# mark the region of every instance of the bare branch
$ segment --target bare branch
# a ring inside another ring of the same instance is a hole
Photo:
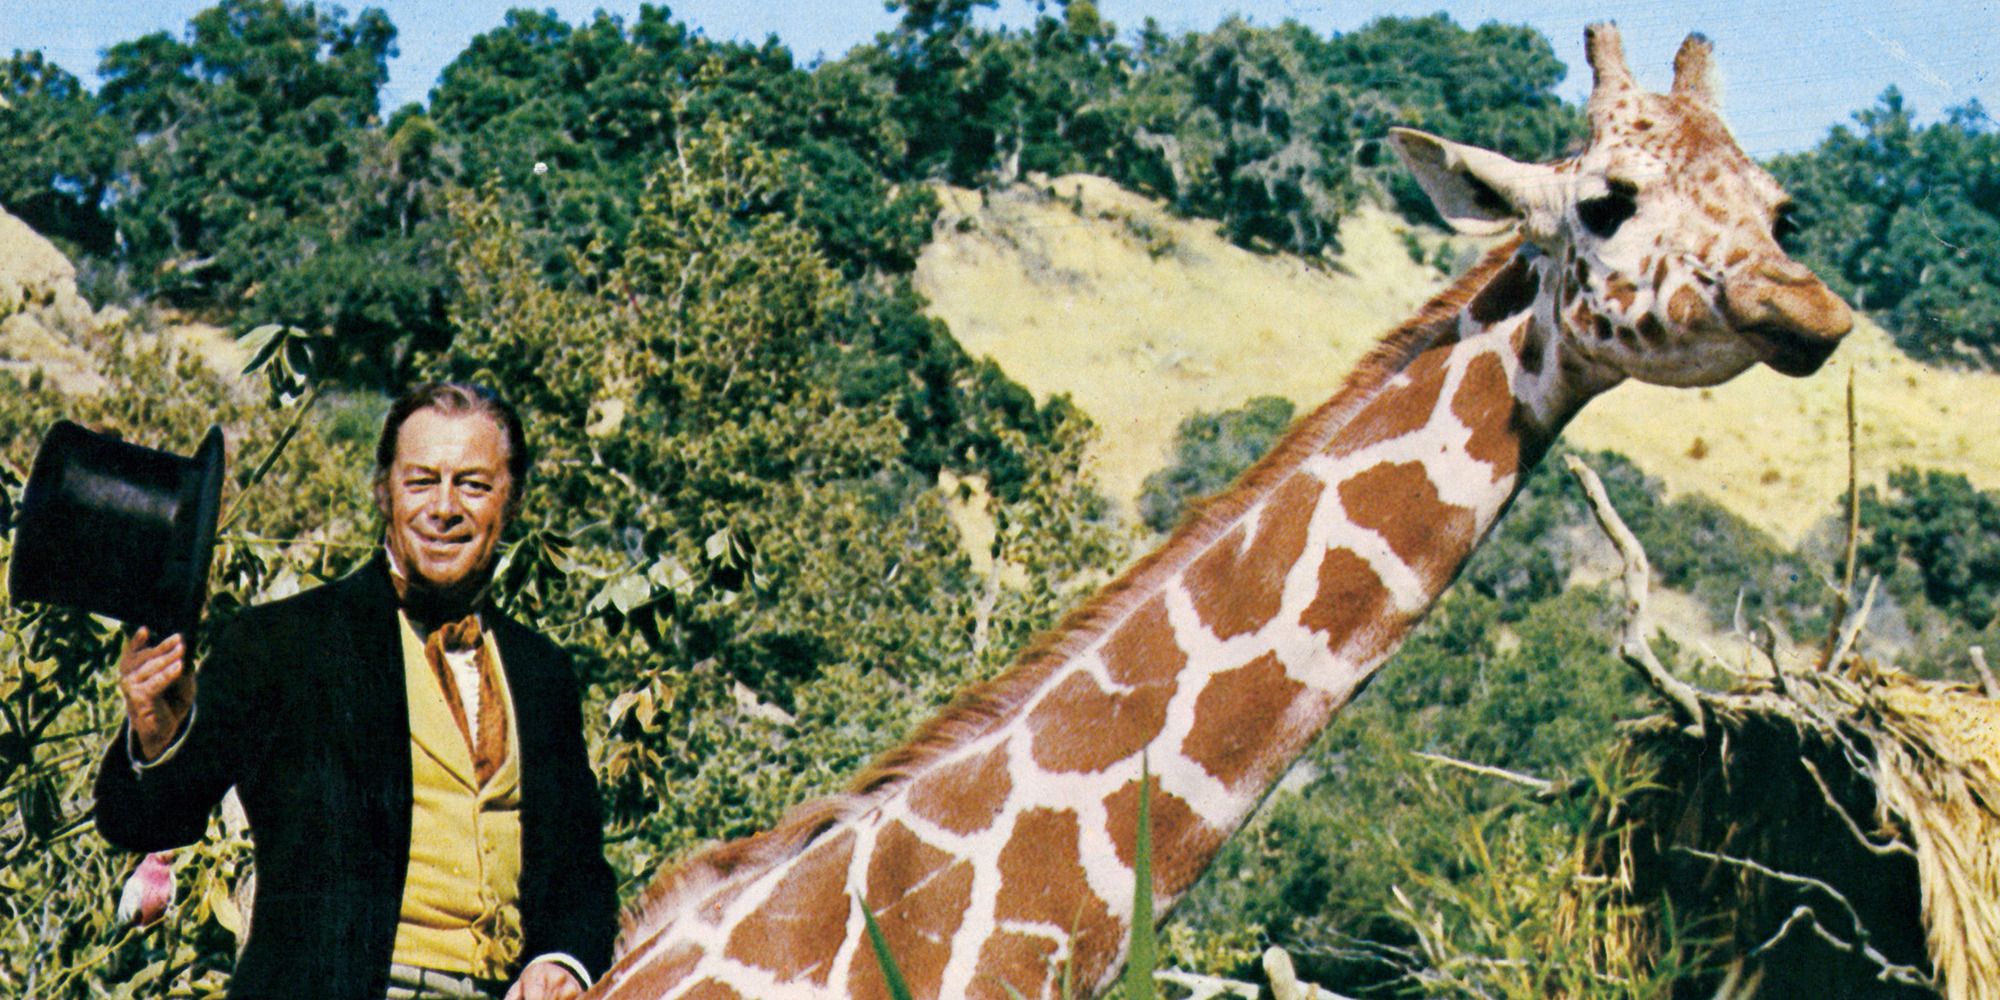
[[[1812,908],[1802,904],[1796,908],[1776,935],[1751,953],[1753,957],[1776,944],[1800,921],[1809,921],[1818,936],[1839,950],[1852,954],[1858,953],[1877,966],[1877,980],[1899,982],[1922,986],[1935,986],[1933,980],[1915,967],[1895,963],[1867,942],[1870,936],[1866,926],[1848,899],[1833,886],[1819,879],[1776,870],[1753,860],[1704,851],[1678,844],[1673,850],[1709,861],[1740,867],[1780,882],[1818,890],[1836,902],[1845,911],[1856,936],[1856,941],[1845,941],[1825,928]]]
[[[1817,936],[1839,951],[1851,954],[1858,952],[1877,966],[1877,981],[1892,982],[1934,989],[1936,982],[1915,967],[1894,963],[1872,946],[1845,941],[1827,929],[1819,920],[1815,911],[1809,906],[1801,904],[1794,909],[1774,935],[1749,953],[1751,957],[1760,956],[1783,941],[1793,928],[1802,923],[1808,924]]]
[[[1840,624],[1851,607],[1858,552],[1859,514],[1854,371],[1850,368],[1845,394],[1848,470],[1847,480],[1848,504],[1842,583],[1836,592],[1836,606],[1818,670],[1827,670],[1838,662],[1836,641],[1840,635]]]
[[[1622,578],[1625,592],[1626,620],[1619,651],[1626,662],[1639,670],[1657,692],[1677,706],[1685,721],[1684,731],[1698,739],[1705,737],[1704,711],[1695,688],[1669,675],[1649,645],[1646,606],[1649,584],[1649,564],[1643,548],[1613,507],[1600,479],[1591,468],[1575,455],[1565,455],[1565,464],[1583,489],[1598,523],[1620,553],[1624,563]]]
[[[1918,856],[1913,849],[1899,839],[1892,838],[1886,843],[1878,844],[1867,835],[1848,811],[1837,801],[1817,768],[1810,759],[1800,756],[1799,761],[1815,782],[1826,804],[1842,821],[1858,844],[1878,856],[1902,854],[1914,859]]]
[[[1831,657],[1823,667],[1827,665],[1837,665],[1845,661],[1864,626],[1868,618],[1875,600],[1880,576],[1871,576],[1867,591],[1860,607],[1851,617],[1842,631],[1837,646],[1832,650]]]
[[[1509,781],[1545,794],[1554,789],[1554,783],[1548,780],[1493,766],[1475,763],[1441,754],[1413,751],[1413,756],[1433,762],[1462,769],[1474,774]]]
[[[2000,681],[1996,681],[1995,675],[1988,665],[1982,646],[1970,646],[1968,652],[1973,665],[1981,677],[1983,690],[1989,699],[2000,698]]]
[[[1762,642],[1759,646],[1771,666],[1773,684],[1779,694],[1789,696],[1789,692],[1784,678],[1784,670],[1777,654],[1778,632],[1776,625],[1769,617],[1760,616],[1760,622],[1763,628]]]

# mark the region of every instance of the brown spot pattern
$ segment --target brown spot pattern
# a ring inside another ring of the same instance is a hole
[[[1159,788],[1155,779],[1150,798],[1150,828],[1154,892],[1174,895],[1185,891],[1201,873],[1224,839],[1223,833],[1206,825],[1183,799]],[[1139,784],[1136,778],[1103,800],[1107,811],[1107,831],[1120,862],[1128,868],[1136,867],[1136,836]]]
[[[1034,735],[1031,750],[1039,767],[1054,772],[1097,772],[1139,753],[1163,726],[1172,690],[1171,685],[1148,685],[1121,696],[1106,692],[1090,677],[1078,672],[1067,678],[1039,704],[1029,722]]]
[[[1095,772],[1137,754],[1163,727],[1169,702],[1176,687],[1175,678],[1187,663],[1186,654],[1176,645],[1162,597],[1155,597],[1125,621],[1106,643],[1101,653],[1109,678],[1134,690],[1109,693],[1087,674],[1073,673],[1042,699],[1030,716],[1031,752],[1037,764],[1048,771]]]
[[[725,954],[732,960],[770,970],[780,981],[807,977],[814,983],[826,985],[833,960],[843,938],[851,903],[843,887],[857,837],[851,829],[811,847],[778,884],[764,904],[739,923],[730,938]]]
[[[1523,325],[1518,350],[1519,358],[1523,371],[1530,375],[1538,375],[1545,364],[1546,334],[1539,322],[1531,320]]]
[[[1606,296],[1622,311],[1629,312],[1637,298],[1637,287],[1627,278],[1620,274],[1614,274],[1606,281]]]
[[[878,905],[873,898],[877,885],[877,873],[871,865],[869,902],[890,949],[914,997],[939,997],[952,943],[970,903],[974,871],[970,861],[961,861],[928,880],[893,901]],[[850,972],[849,995],[856,998],[888,997],[888,990],[879,963],[874,960],[871,946],[855,959]],[[885,883],[896,883],[905,873],[885,873]]]
[[[1381,464],[1356,475],[1340,485],[1340,498],[1354,525],[1379,533],[1390,548],[1433,592],[1443,588],[1471,547],[1475,525],[1471,510],[1444,503],[1421,463]]]
[[[1109,676],[1119,684],[1136,686],[1153,685],[1170,682],[1186,666],[1187,656],[1176,643],[1163,597],[1155,597],[1132,614],[1105,643],[1102,654]]]
[[[607,993],[605,1000],[617,1000],[621,998],[654,998],[665,995],[668,990],[679,984],[698,963],[705,952],[700,946],[684,942],[669,949],[658,957],[644,962],[635,974],[619,981],[618,986]]]
[[[1273,653],[1266,653],[1248,664],[1215,674],[1198,695],[1194,724],[1182,746],[1184,754],[1234,791],[1247,776],[1265,777],[1271,769],[1262,754],[1270,727],[1305,688],[1286,674],[1283,665]]]
[[[895,905],[914,889],[946,868],[954,859],[953,855],[923,841],[902,822],[892,822],[879,833],[870,855],[864,900],[879,916],[885,908]]]
[[[1420,429],[1428,423],[1442,390],[1450,348],[1434,347],[1422,354],[1404,369],[1403,375],[1409,380],[1407,384],[1379,393],[1346,424],[1330,451],[1336,457],[1344,457],[1369,446],[1401,437]]]
[[[935,769],[915,782],[911,789],[909,801],[911,809],[922,818],[956,834],[965,835],[987,828],[999,814],[1012,790],[1012,779],[1004,750],[997,749]]]
[[[1708,311],[1706,300],[1690,286],[1683,285],[1675,291],[1668,304],[1668,317],[1675,325],[1685,328],[1691,325]]]
[[[1216,543],[1189,568],[1184,582],[1202,620],[1222,640],[1256,631],[1271,620],[1279,609],[1285,575],[1303,553],[1311,516],[1325,487],[1321,479],[1302,473],[1294,473],[1268,497],[1257,523],[1257,534],[1246,552],[1242,546],[1245,530],[1241,525]]]
[[[1591,325],[1592,315],[1587,303],[1578,299],[1567,312],[1568,319],[1572,329],[1580,331],[1589,329]]]
[[[1489,326],[1500,320],[1529,308],[1539,293],[1539,282],[1533,268],[1525,258],[1516,257],[1510,264],[1492,279],[1476,295],[1467,306],[1470,317],[1481,326]]]
[[[1089,888],[1078,855],[1079,822],[1073,811],[1041,808],[1021,813],[997,863],[1002,885],[995,901],[996,920],[1041,922],[1065,929],[1071,933],[1078,981],[1089,983],[1119,945],[1121,923]]]
[[[1469,364],[1453,398],[1452,412],[1472,433],[1465,447],[1470,457],[1491,467],[1493,481],[1497,482],[1517,471],[1520,455],[1520,435],[1514,420],[1517,403],[1501,360],[1493,354],[1481,354]]]
[[[1351,549],[1337,548],[1328,551],[1319,568],[1319,582],[1315,597],[1301,615],[1301,623],[1308,628],[1327,634],[1330,648],[1340,651],[1365,625],[1382,622],[1389,611],[1391,595],[1371,566]]]
[[[731,987],[714,979],[706,979],[696,985],[683,995],[683,1000],[744,1000],[743,996]]]
[[[1057,948],[1055,943],[1045,938],[1010,932],[1002,932],[989,937],[982,945],[974,979],[968,992],[968,1000],[1011,1000],[1006,987],[1011,987],[1025,997],[1042,997],[1050,994],[1056,972],[1053,962]]]

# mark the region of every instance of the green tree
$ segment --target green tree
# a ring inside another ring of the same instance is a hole
[[[1798,204],[1795,229],[1783,235],[1786,247],[1862,308],[1877,313],[1905,351],[1918,359],[1991,368],[2000,361],[2000,300],[1991,292],[2000,282],[2000,259],[1990,251],[2000,244],[2000,134],[1977,101],[1947,111],[1942,121],[1919,127],[1901,92],[1891,87],[1872,108],[1855,113],[1855,127],[1837,126],[1814,150],[1775,158],[1770,167]]]
[[[1253,399],[1236,409],[1219,413],[1197,413],[1184,419],[1176,429],[1174,463],[1144,479],[1137,505],[1142,522],[1155,532],[1168,532],[1180,521],[1189,504],[1221,491],[1273,445],[1291,423],[1294,405],[1283,397],[1267,396]]]
[[[226,0],[195,15],[182,42],[160,32],[109,47],[100,68],[102,110],[137,139],[118,163],[112,213],[139,285],[173,302],[202,309],[235,311],[245,327],[270,320],[326,334],[340,347],[324,360],[328,368],[374,382],[388,378],[398,352],[439,333],[438,272],[426,269],[438,246],[404,225],[390,239],[370,209],[385,202],[374,184],[405,180],[377,166],[388,158],[404,169],[416,164],[386,149],[375,111],[396,31],[382,11],[368,8],[351,19],[338,9],[273,0]],[[409,223],[407,204],[393,211]]]
[[[113,247],[113,232],[103,207],[119,148],[126,140],[115,123],[97,114],[94,102],[75,77],[47,60],[40,52],[17,52],[0,66],[0,159],[9,165],[0,185],[0,205],[44,235],[93,252],[109,252]]]
[[[601,766],[627,873],[641,878],[658,859],[705,839],[754,832],[807,794],[826,791],[964,684],[1003,663],[1005,650],[1072,596],[1063,584],[1116,558],[1115,537],[1079,469],[1083,439],[1073,416],[1056,423],[1057,451],[1033,446],[1001,427],[1006,446],[1035,456],[1012,501],[1001,498],[1001,559],[1025,568],[1029,586],[996,591],[970,570],[931,478],[908,465],[898,396],[844,394],[831,357],[853,348],[839,339],[854,304],[847,283],[794,215],[784,157],[721,125],[709,125],[649,182],[620,263],[604,270],[580,258],[577,282],[548,282],[496,196],[465,202],[458,211],[466,234],[454,259],[462,291],[455,348],[431,369],[517,387],[552,502],[530,513],[521,549],[502,578],[526,612],[550,622],[602,622],[612,630],[586,659],[591,691],[611,720]]]
[[[1884,576],[1891,590],[1907,601],[1920,597],[1971,630],[1990,629],[2000,611],[2000,493],[1975,489],[1964,475],[1903,467],[1890,474],[1886,492],[1868,486],[1861,491],[1860,504],[1863,543],[1858,554],[1863,566]]]

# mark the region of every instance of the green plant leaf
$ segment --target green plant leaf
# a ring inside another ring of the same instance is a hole
[[[862,911],[870,940],[892,1000],[911,1000],[911,993],[878,925],[866,904],[857,893],[855,898]]]
[[[1153,922],[1150,827],[1150,774],[1148,761],[1142,755],[1142,770],[1135,836],[1135,871],[1134,900],[1129,952],[1125,974],[1126,1000],[1155,1000],[1154,978],[1157,962],[1157,944]]]

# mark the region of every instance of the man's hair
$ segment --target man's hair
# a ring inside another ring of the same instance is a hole
[[[508,447],[507,465],[510,481],[510,506],[518,506],[524,491],[530,464],[530,457],[521,420],[512,405],[490,389],[480,385],[464,382],[435,382],[417,385],[395,401],[384,420],[375,455],[375,479],[378,485],[385,480],[394,461],[400,429],[411,415],[430,408],[448,416],[479,414],[492,419],[501,430]]]

